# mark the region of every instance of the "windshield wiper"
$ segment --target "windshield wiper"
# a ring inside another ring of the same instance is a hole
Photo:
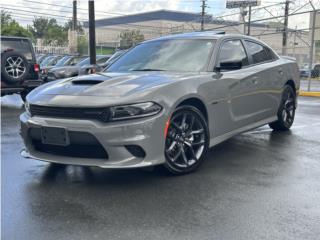
[[[164,71],[166,70],[158,69],[144,68],[146,69],[134,69],[130,71]]]

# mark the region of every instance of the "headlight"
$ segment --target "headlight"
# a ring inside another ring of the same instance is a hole
[[[162,110],[161,106],[155,103],[151,102],[147,102],[145,103],[141,103],[129,105],[110,107],[110,110],[109,121],[113,121],[131,119],[150,116],[154,115],[158,113]]]

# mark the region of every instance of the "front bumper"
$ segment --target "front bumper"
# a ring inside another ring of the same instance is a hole
[[[44,117],[31,117],[26,113],[20,114],[21,129],[20,133],[24,141],[26,148],[23,152],[23,156],[45,161],[73,165],[96,166],[104,168],[132,168],[149,166],[161,164],[165,162],[164,151],[164,132],[166,117],[163,111],[157,115],[147,118],[122,122],[104,123],[94,120],[65,119]],[[34,132],[39,132],[42,127],[54,127],[65,128],[69,133],[79,137],[74,138],[78,145],[80,141],[80,148],[75,148],[81,150],[81,146],[86,147],[87,137],[80,136],[92,136],[107,153],[107,158],[85,157],[76,157],[39,150],[37,147]],[[145,152],[145,156],[139,157],[128,150],[126,146],[139,146]]]

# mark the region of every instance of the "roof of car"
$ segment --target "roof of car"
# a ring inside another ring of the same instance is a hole
[[[231,38],[242,38],[251,40],[259,42],[267,46],[267,44],[266,44],[260,40],[246,35],[238,34],[227,34],[226,35],[224,31],[203,31],[199,32],[193,32],[178,34],[169,35],[145,41],[145,42],[149,42],[162,40],[179,39],[212,39]]]

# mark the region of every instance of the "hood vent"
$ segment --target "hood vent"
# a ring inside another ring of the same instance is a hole
[[[72,84],[77,85],[95,85],[100,83],[104,81],[102,80],[74,80],[73,79]]]

